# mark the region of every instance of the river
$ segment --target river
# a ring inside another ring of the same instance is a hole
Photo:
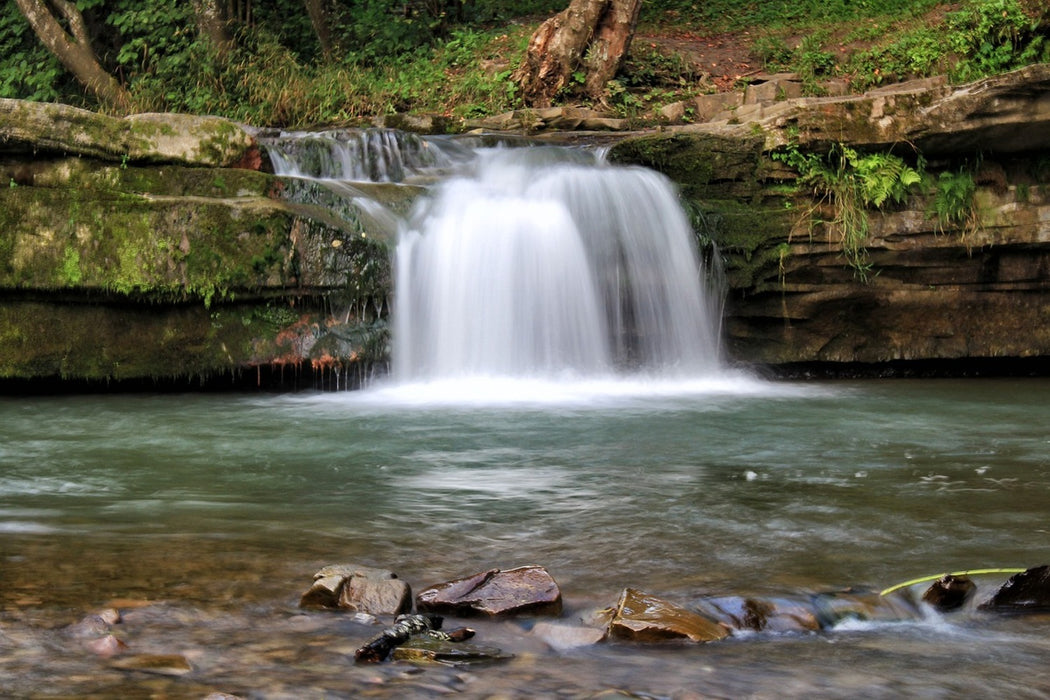
[[[534,620],[472,621],[479,642],[515,656],[497,664],[466,667],[354,664],[353,651],[380,629],[336,613],[301,611],[296,606],[317,568],[350,561],[394,570],[416,590],[493,567],[543,564],[559,583],[566,601],[562,622],[580,625],[630,586],[684,605],[710,594],[804,598],[850,586],[881,588],[923,575],[972,568],[1033,566],[1046,563],[1050,496],[1050,383],[1047,379],[913,380],[801,383],[767,382],[729,371],[717,379],[691,383],[633,380],[528,385],[531,391],[450,397],[446,387],[382,387],[346,393],[111,395],[0,399],[0,690],[5,697],[200,697],[220,691],[248,698],[591,697],[615,689],[629,697],[1045,697],[1049,692],[1050,619],[1045,616],[1001,617],[976,611],[892,622],[852,622],[819,633],[739,634],[717,643],[643,645],[615,640],[565,652],[551,649],[530,632]],[[107,660],[62,628],[110,605],[125,617],[112,631],[129,646],[124,655]],[[182,654],[193,668],[179,677],[117,669],[114,661],[131,654]],[[978,600],[989,596],[1006,576],[980,576]]]

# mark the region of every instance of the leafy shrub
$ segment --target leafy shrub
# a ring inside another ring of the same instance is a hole
[[[1045,3],[1034,3],[1031,11],[1027,10],[1020,0],[975,0],[965,8],[948,16],[949,47],[962,58],[953,74],[955,80],[965,81],[1008,70],[1029,63],[1050,60],[1050,42],[1047,24],[1050,19],[1050,10]]]
[[[65,101],[75,104],[82,103],[80,88],[66,72],[60,62],[41,45],[30,27],[12,0],[7,0],[1,4],[4,10],[0,18],[0,97],[27,99],[37,101]]]
[[[646,45],[635,42],[619,71],[618,77],[622,85],[629,88],[636,87],[678,87],[699,79],[700,75],[693,64],[677,51],[660,48],[655,45]]]

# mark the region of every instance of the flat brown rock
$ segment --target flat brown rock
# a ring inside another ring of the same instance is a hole
[[[422,612],[457,615],[471,615],[560,614],[562,605],[560,589],[547,570],[540,566],[525,566],[507,570],[494,569],[464,578],[432,586],[420,592],[416,598],[417,609]]]
[[[643,592],[628,588],[622,593],[609,626],[609,636],[641,642],[654,642],[678,639],[686,639],[696,642],[705,642],[723,639],[731,634],[726,627],[705,616]]]

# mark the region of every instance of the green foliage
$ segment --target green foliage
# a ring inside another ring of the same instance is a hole
[[[921,166],[914,169],[901,158],[890,153],[862,154],[848,146],[836,144],[827,155],[802,152],[795,146],[773,154],[773,158],[787,164],[799,173],[801,185],[811,188],[819,201],[805,216],[813,223],[824,223],[838,231],[844,257],[861,279],[866,279],[872,268],[865,245],[869,229],[868,210],[883,208],[889,204],[903,202],[915,186],[922,182]],[[834,219],[820,222],[812,218],[822,203],[832,204]]]
[[[814,0],[765,0],[761,3],[750,0],[707,0],[701,4],[693,0],[660,0],[643,5],[643,13],[655,21],[676,22],[686,16],[695,22],[716,31],[749,30],[759,27],[770,29],[826,22],[847,22],[871,16],[911,16],[937,4],[935,0]]]
[[[0,98],[17,98],[38,101],[66,101],[76,104],[80,103],[78,87],[65,72],[59,61],[42,46],[15,4],[14,0],[2,0],[3,11],[0,15]]]
[[[901,33],[894,41],[858,52],[849,58],[845,70],[853,76],[854,86],[858,89],[865,89],[889,79],[903,79],[928,76],[940,71],[947,55],[946,46],[943,33],[934,28],[924,26]]]
[[[646,87],[683,87],[701,78],[693,64],[677,51],[660,48],[654,44],[647,44],[637,41],[632,47],[618,74],[621,85],[629,88]]]
[[[851,57],[846,70],[854,76],[855,87],[862,89],[890,78],[922,77],[947,72],[954,81],[969,81],[1032,63],[1050,60],[1050,9],[1043,3],[1021,0],[969,0],[959,10],[947,14],[939,24],[913,26],[896,33],[891,41],[879,43]]]
[[[1047,24],[1050,19],[1050,10],[1045,3],[1032,3],[1032,10],[1027,9],[1021,0],[981,0],[970,3],[963,9],[948,16],[948,39],[951,49],[962,58],[952,74],[954,78],[961,81],[970,80],[1008,70],[1029,63],[1050,60],[1050,43]]]
[[[334,51],[325,56],[301,0],[225,4],[241,13],[229,18],[235,46],[221,57],[198,34],[192,3],[182,0],[77,0],[101,64],[128,88],[137,111],[177,111],[220,114],[257,124],[295,126],[350,122],[390,111],[437,112],[462,116],[480,116],[521,106],[510,73],[520,62],[528,37],[541,19],[565,8],[567,0],[336,0],[327,1]],[[752,50],[768,69],[799,72],[809,92],[819,92],[821,79],[846,74],[856,89],[886,80],[950,71],[955,80],[969,79],[1050,58],[1050,8],[1038,0],[968,0],[950,5],[932,0],[706,0],[646,0],[642,7],[641,23],[702,34],[747,29],[755,38]],[[13,0],[0,2],[0,96],[93,106],[93,99],[38,42]],[[623,114],[637,118],[665,100],[677,101],[710,89],[699,69],[684,54],[644,40],[639,32],[623,69],[608,89],[606,102]],[[871,45],[849,57],[839,44],[860,41]]]
[[[792,58],[792,65],[808,89],[813,90],[818,79],[832,75],[835,67],[835,56],[823,48],[829,38],[827,31],[820,31],[809,35],[803,39],[793,53]]]
[[[975,196],[976,192],[976,184],[970,171],[966,169],[955,171],[947,171],[940,173],[936,182],[931,207],[931,214],[936,216],[939,228],[943,231],[947,229],[957,229],[965,241],[979,226]]]
[[[761,60],[765,68],[770,71],[777,71],[785,69],[790,66],[794,55],[793,49],[789,47],[783,38],[770,34],[764,34],[755,40],[751,48],[752,53]]]

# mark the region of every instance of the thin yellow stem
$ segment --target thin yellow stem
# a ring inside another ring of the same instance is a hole
[[[991,574],[1014,574],[1026,572],[1028,569],[1010,568],[993,568],[991,569],[975,569],[948,573],[946,572],[914,579],[897,584],[881,591],[880,595],[885,596],[897,590],[921,583],[937,580],[947,575],[954,576]]]

